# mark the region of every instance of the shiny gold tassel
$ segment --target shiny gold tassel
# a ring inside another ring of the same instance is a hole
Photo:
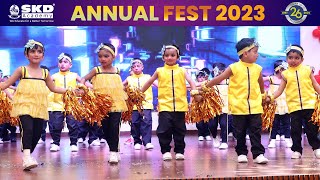
[[[189,124],[192,123],[191,120],[191,114],[190,116],[191,109],[191,105],[188,105],[188,110],[189,111],[185,112],[185,123]]]
[[[12,102],[11,104],[10,100],[5,93],[1,91],[0,94],[0,108],[1,106],[0,115],[0,124],[9,123],[13,126],[15,126],[19,125],[19,118],[17,117],[12,117],[11,118],[10,113],[12,109]]]
[[[318,131],[320,131],[320,96],[318,93],[317,96],[317,100],[315,104],[315,108],[311,118],[311,122],[319,127]]]
[[[65,111],[65,115],[72,115],[76,120],[81,121],[88,116],[86,110],[82,104],[81,99],[78,98],[76,93],[70,88],[69,87],[65,93],[64,93],[62,98],[63,98],[64,107]]]
[[[126,101],[127,107],[128,107],[128,111],[122,112],[122,116],[121,118],[124,123],[132,120],[132,114],[134,106],[136,106],[139,113],[143,113],[143,101],[145,101],[145,96],[141,91],[139,88],[127,86],[126,85],[125,90],[126,94],[127,92],[128,98]]]
[[[274,119],[275,115],[276,108],[277,106],[275,101],[271,101],[267,103],[263,103],[263,114],[261,115],[262,121],[262,130],[269,129],[269,128],[272,129]]]
[[[191,104],[191,110],[190,114],[192,123],[200,122],[200,121],[204,120],[204,122],[208,122],[208,121],[216,116],[221,114],[222,112],[223,103],[221,98],[219,94],[220,94],[218,88],[215,86],[211,88],[208,88],[205,83],[202,88],[203,91],[202,91],[201,95],[204,99],[200,102],[195,101],[194,97]],[[197,93],[193,94],[191,93],[192,96],[199,94]]]

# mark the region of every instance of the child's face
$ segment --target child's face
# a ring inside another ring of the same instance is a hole
[[[198,76],[197,79],[198,82],[202,82],[206,80],[207,80],[205,76]]]
[[[245,62],[250,63],[255,63],[259,55],[258,52],[258,47],[255,47],[250,50],[245,52],[244,51],[243,58],[245,61]]]
[[[303,57],[299,56],[301,55],[296,52],[289,52],[287,56],[287,62],[290,67],[296,67],[300,65],[303,61]]]
[[[140,63],[136,63],[132,65],[131,69],[134,74],[138,75],[142,73],[143,69],[143,65]]]
[[[60,71],[63,72],[69,71],[72,66],[72,64],[68,59],[64,58],[60,60],[59,61],[58,66]]]
[[[43,48],[39,46],[38,47],[33,49],[29,49],[25,55],[27,59],[28,59],[30,63],[34,64],[38,64],[43,60],[44,56]]]
[[[172,48],[168,48],[170,49],[166,49],[163,56],[163,59],[167,65],[172,66],[176,64],[178,59],[178,57],[177,50]]]
[[[99,61],[102,67],[106,67],[111,66],[114,59],[114,57],[109,51],[105,49],[101,49],[98,54]]]

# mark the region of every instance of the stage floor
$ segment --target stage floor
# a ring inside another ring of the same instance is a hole
[[[306,136],[303,139],[304,149],[302,159],[295,160],[291,159],[291,148],[285,148],[285,141],[277,141],[277,148],[268,149],[268,134],[263,134],[263,144],[266,148],[265,156],[269,159],[269,163],[265,165],[260,165],[252,163],[252,156],[249,150],[249,162],[244,164],[237,163],[237,156],[234,149],[235,143],[234,139],[229,141],[229,148],[226,150],[221,150],[214,148],[211,141],[205,141],[199,142],[197,136],[194,132],[188,132],[186,139],[185,161],[178,161],[174,160],[167,162],[162,161],[162,156],[157,137],[153,134],[152,141],[155,147],[152,151],[143,150],[134,150],[133,145],[125,145],[124,142],[129,138],[128,134],[123,133],[120,138],[121,162],[117,165],[110,165],[107,161],[109,154],[109,149],[107,145],[103,144],[99,147],[88,146],[87,142],[79,145],[79,152],[70,152],[69,140],[67,136],[63,137],[61,143],[61,150],[57,152],[49,152],[51,138],[47,137],[46,143],[38,145],[33,155],[38,161],[40,166],[30,171],[22,171],[22,154],[20,150],[20,142],[0,144],[0,180],[19,179],[35,180],[39,179],[43,180],[55,180],[120,179],[191,179],[214,178],[232,178],[241,179],[241,177],[266,177],[281,176],[285,179],[295,176],[294,179],[311,175],[315,179],[319,179],[320,171],[320,159],[316,159],[311,148],[308,144]],[[248,139],[247,144],[251,144]]]

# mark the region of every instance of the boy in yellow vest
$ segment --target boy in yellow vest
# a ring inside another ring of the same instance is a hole
[[[316,91],[319,95],[320,91],[320,87],[316,81],[313,75],[312,70],[310,66],[302,65],[303,59],[304,51],[302,47],[298,45],[291,45],[286,49],[287,57],[288,69],[282,72],[283,77],[280,83],[279,88],[270,96],[271,100],[279,97],[285,89],[286,99],[291,120],[291,135],[293,143],[291,149],[293,153],[291,157],[293,159],[300,159],[302,155],[302,151],[303,149],[301,145],[302,124],[305,123],[305,130],[307,135],[308,141],[312,148],[316,157],[316,158],[320,158],[320,140],[317,138],[318,134],[318,126],[313,124],[310,120],[314,110],[317,97],[316,96]]]
[[[185,112],[188,110],[186,79],[189,84],[192,90],[196,89],[195,83],[194,83],[184,67],[178,67],[180,66],[176,63],[180,56],[180,52],[178,47],[174,45],[163,46],[162,53],[162,57],[165,63],[164,67],[157,68],[156,72],[152,76],[145,84],[141,89],[142,93],[146,91],[157,78],[158,80],[158,93],[159,115],[159,124],[157,129],[157,133],[164,162],[172,159],[170,142],[171,143],[173,136],[174,142],[175,160],[184,160],[184,155],[185,143],[184,138],[186,133],[185,116]]]
[[[143,102],[143,114],[141,114],[137,111],[137,107],[135,105],[132,115],[131,134],[134,140],[134,149],[139,150],[141,149],[141,144],[145,145],[145,149],[149,150],[154,148],[153,144],[151,143],[152,131],[152,115],[151,115],[153,108],[153,97],[152,88],[150,87],[144,92],[145,96],[145,100],[147,100]],[[144,67],[142,61],[138,58],[134,58],[131,62],[131,69],[132,75],[127,77],[127,79],[122,83],[126,86],[128,85],[131,87],[135,87],[140,88],[149,80],[151,76],[142,72]],[[142,137],[142,141],[141,139],[140,137]]]
[[[67,126],[69,131],[71,151],[76,153],[78,150],[77,144],[78,132],[78,125],[76,120],[70,115],[64,116],[64,105],[62,99],[62,95],[55,93],[53,99],[51,112],[49,112],[49,128],[50,132],[53,142],[51,145],[50,151],[55,152],[60,150],[60,143],[61,133],[64,126],[64,120],[66,119]],[[61,53],[58,58],[58,62],[59,72],[52,75],[53,80],[55,85],[58,87],[69,88],[67,87],[76,88],[77,82],[81,82],[81,77],[76,73],[70,72],[70,68],[72,67],[72,55],[65,53]]]
[[[262,128],[261,113],[263,112],[262,105],[262,95],[264,92],[264,83],[262,77],[262,67],[255,63],[258,57],[258,43],[255,42],[254,38],[242,38],[236,45],[237,53],[240,59],[239,61],[230,65],[223,73],[209,81],[206,86],[209,87],[218,84],[223,80],[229,78],[228,98],[229,108],[233,118],[234,134],[237,140],[237,144],[235,148],[238,156],[238,163],[247,163],[248,159],[247,156],[248,152],[246,144],[246,130],[249,129],[249,134],[252,147],[251,150],[254,159],[254,163],[263,164],[267,164],[268,159],[264,157],[265,149],[261,143],[261,126]]]

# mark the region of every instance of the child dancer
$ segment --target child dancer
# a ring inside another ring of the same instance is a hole
[[[123,89],[123,86],[119,70],[119,69],[113,66],[112,64],[115,57],[115,48],[112,44],[106,43],[101,43],[98,47],[96,51],[98,54],[99,61],[101,65],[92,69],[87,75],[82,78],[81,82],[83,83],[88,80],[92,79],[93,90],[100,93],[109,95],[112,97],[113,103],[110,113],[106,114],[106,117],[103,119],[102,124],[104,134],[110,149],[109,163],[116,163],[120,160],[119,151],[119,138],[121,118],[121,112],[127,111],[127,108],[125,100],[127,99],[127,96]]]
[[[65,116],[64,108],[64,104],[62,100],[62,95],[55,93],[53,97],[52,107],[49,116],[49,126],[50,134],[53,140],[50,149],[51,152],[55,152],[60,150],[60,145],[61,133],[64,126],[64,121],[66,118],[66,123],[69,131],[70,141],[70,148],[73,153],[78,151],[77,143],[78,133],[78,125],[76,120],[70,115]],[[81,77],[76,73],[69,71],[72,66],[72,60],[73,60],[71,55],[67,53],[61,53],[58,58],[58,62],[59,72],[52,75],[52,80],[53,78],[54,83],[57,87],[70,88],[68,87],[75,88],[77,83],[81,81]]]
[[[145,96],[145,100],[147,100],[143,102],[143,114],[139,113],[136,106],[134,106],[134,109],[132,115],[131,134],[134,139],[134,149],[139,150],[141,149],[141,144],[143,144],[147,150],[155,148],[151,142],[152,132],[152,115],[151,115],[153,107],[153,97],[152,88],[150,87],[144,92]],[[146,74],[143,74],[143,69],[144,67],[142,62],[140,58],[136,58],[131,61],[131,70],[133,73],[132,75],[127,77],[127,79],[122,83],[126,86],[127,85],[134,87],[141,88],[145,83],[147,81],[150,79],[150,75]],[[140,135],[142,137],[142,141],[140,137]],[[155,82],[154,85],[156,85]]]
[[[285,137],[286,147],[291,148],[292,144],[292,142],[290,138],[290,118],[288,112],[288,108],[286,102],[286,98],[285,93],[282,93],[280,97],[276,100],[277,105],[275,117],[273,122],[273,126],[271,132],[270,141],[268,147],[271,148],[275,148],[276,146],[276,137],[278,133],[280,134],[282,130]],[[269,89],[268,93],[272,94],[273,93],[278,89],[281,81],[282,77],[281,73],[285,70],[287,69],[288,65],[285,61],[279,60],[274,63],[274,75],[266,77],[263,77],[264,81],[269,81]]]
[[[287,57],[288,69],[282,72],[283,79],[281,80],[279,88],[270,96],[271,100],[280,96],[285,89],[286,99],[291,119],[291,135],[293,143],[291,149],[293,153],[291,157],[293,159],[297,159],[301,158],[303,149],[301,145],[302,122],[305,122],[305,130],[307,135],[308,141],[314,151],[316,158],[320,158],[320,141],[317,137],[318,133],[318,126],[313,124],[310,120],[312,115],[314,111],[314,107],[316,102],[316,91],[319,95],[320,91],[320,87],[316,81],[312,73],[310,66],[302,65],[304,53],[304,51],[302,47],[298,45],[292,45],[287,48],[286,53]]]
[[[178,47],[174,45],[163,46],[162,52],[162,56],[165,63],[164,67],[157,68],[157,69],[150,79],[149,79],[141,89],[142,93],[146,91],[157,78],[158,80],[158,92],[159,114],[159,124],[157,129],[157,133],[163,156],[164,161],[173,159],[170,152],[171,148],[170,144],[173,136],[174,142],[174,152],[176,153],[175,160],[184,160],[184,155],[185,143],[184,138],[186,133],[185,116],[185,112],[188,111],[187,93],[186,80],[187,80],[191,87],[191,89],[196,89],[195,84],[192,80],[185,69],[178,66],[177,61],[180,56],[180,52]]]
[[[255,163],[264,164],[268,162],[268,159],[264,157],[265,150],[261,143],[261,126],[262,128],[261,113],[263,112],[262,103],[262,95],[264,92],[264,85],[261,72],[263,68],[255,63],[258,57],[258,45],[253,38],[242,38],[236,45],[237,52],[240,59],[238,62],[232,64],[220,75],[212,79],[206,86],[209,87],[218,84],[225,79],[230,78],[229,85],[228,100],[230,109],[233,119],[234,134],[237,140],[237,144],[235,148],[238,155],[238,163],[247,163],[248,161],[247,156],[248,152],[246,144],[246,130],[249,129],[249,134],[252,147],[251,150]]]
[[[13,106],[11,114],[12,117],[19,117],[21,125],[22,146],[23,154],[23,169],[28,170],[37,167],[38,163],[31,155],[35,148],[40,138],[44,120],[48,120],[47,101],[48,92],[47,87],[52,91],[58,93],[63,93],[67,90],[55,86],[47,70],[40,68],[40,64],[44,57],[44,47],[42,43],[30,39],[25,46],[24,53],[29,62],[28,65],[17,68],[13,74],[6,82],[0,83],[0,89],[6,89],[20,78],[20,82],[17,87],[13,101]]]

